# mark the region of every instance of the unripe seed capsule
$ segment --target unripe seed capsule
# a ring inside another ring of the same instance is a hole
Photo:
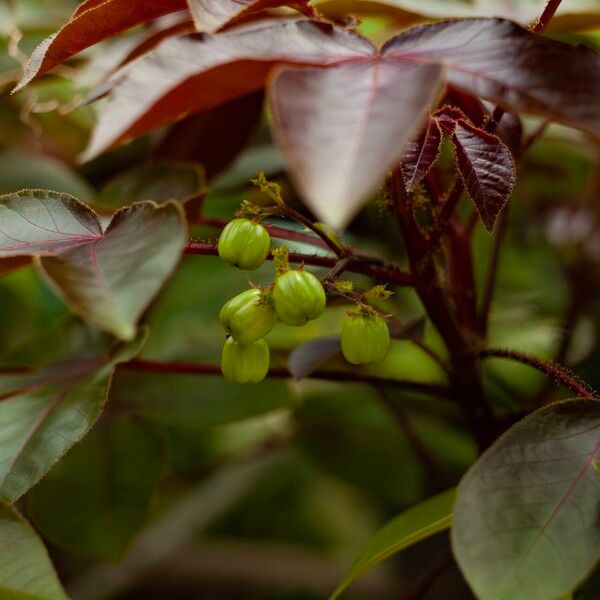
[[[341,341],[342,352],[346,360],[352,364],[366,364],[378,362],[384,359],[390,347],[390,338],[388,325],[382,317],[376,314],[368,315],[358,314],[360,315],[349,315],[342,326]]]
[[[275,312],[261,290],[253,288],[241,293],[226,303],[221,310],[219,317],[222,325],[233,337],[236,341],[242,344],[250,344],[262,338],[270,332],[277,322],[277,317]]]
[[[270,355],[268,346],[264,338],[254,343],[246,345],[240,344],[230,337],[226,340],[221,353],[221,369],[224,376],[229,382],[242,384],[247,383],[256,383],[261,381],[266,377],[269,367],[269,363]]]
[[[221,233],[218,244],[218,255],[227,263],[244,270],[255,270],[263,264],[269,252],[270,246],[270,237],[266,229],[260,224],[244,218],[239,218],[228,223]]]
[[[301,270],[290,270],[280,275],[275,281],[272,296],[273,304],[278,318],[287,325],[298,326],[305,325],[308,321],[316,319],[323,313],[326,303],[325,292],[321,283],[312,273]]]

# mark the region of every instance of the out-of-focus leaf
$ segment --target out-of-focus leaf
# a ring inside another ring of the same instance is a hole
[[[500,213],[508,200],[514,186],[516,178],[514,161],[508,148],[498,136],[490,134],[470,124],[463,119],[459,119],[453,125],[452,139],[457,161],[458,169],[467,190],[487,230],[491,232]]]
[[[407,193],[412,192],[417,184],[425,177],[436,160],[440,152],[441,146],[441,131],[436,119],[430,119],[427,123],[424,131],[412,142],[407,145],[402,160],[404,179]]]
[[[197,30],[212,33],[228,25],[239,21],[252,14],[266,9],[284,6],[289,6],[311,16],[312,11],[309,5],[309,0],[189,0],[189,5]]]
[[[329,599],[334,600],[354,581],[360,577],[363,573],[372,568],[390,556],[422,540],[450,527],[456,490],[452,489],[417,504],[396,517],[388,523],[372,537],[367,546],[352,566],[346,576],[336,588]]]
[[[160,204],[173,200],[183,203],[199,196],[206,191],[203,168],[194,162],[156,161],[138,166],[119,175],[107,183],[100,191],[94,200],[96,204],[114,209],[131,204],[138,201],[151,200]]]
[[[86,357],[52,365],[38,371],[4,370],[0,373],[0,475],[0,499],[10,503],[14,502],[39,481],[50,468],[77,442],[87,433],[98,417],[106,399],[111,378],[116,364],[129,360],[139,352],[146,335],[143,331],[136,340],[109,354],[100,354],[92,358]]]
[[[262,89],[274,63],[287,63],[325,65],[374,53],[374,47],[366,40],[341,28],[318,24],[302,19],[277,19],[254,23],[214,36],[169,38],[153,51],[126,66],[112,78],[109,88],[117,82],[109,98],[84,155],[84,159],[90,159],[114,144],[190,114],[196,113]]]
[[[513,157],[519,158],[521,150],[521,146],[523,131],[523,125],[519,116],[513,113],[508,112],[503,115],[498,124],[495,132],[509,149]]]
[[[600,595],[600,565],[599,565],[581,588],[575,595],[575,600],[596,600]]]
[[[30,526],[14,509],[0,502],[0,596],[7,600],[67,600],[67,597],[58,579],[43,543]]]
[[[494,443],[464,477],[458,489],[452,533],[454,555],[475,593],[483,600],[507,600],[521,595],[536,600],[549,600],[571,591],[593,568],[600,557],[600,530],[598,519],[600,504],[600,474],[595,467],[600,455],[600,402],[591,400],[572,400],[551,405],[536,412],[517,424]]]
[[[259,123],[262,113],[264,93],[259,91],[216,107],[208,111],[190,117],[174,125],[156,150],[156,156],[174,160],[193,160],[199,162],[204,168],[207,178],[210,179],[228,165],[242,149]],[[255,176],[258,169],[263,167],[258,167],[250,176]]]
[[[323,69],[287,69],[279,73],[270,87],[270,102],[274,118],[276,139],[290,167],[297,186],[307,203],[321,220],[336,228],[345,227],[371,193],[376,190],[385,174],[401,153],[405,144],[422,122],[428,105],[432,103],[440,87],[441,66],[435,64],[419,65],[397,60],[384,56]]]
[[[37,47],[30,59],[22,79],[17,88],[20,89],[35,78],[47,72],[55,66],[84,49],[110,36],[139,24],[169,13],[186,9],[186,0],[164,0],[149,2],[142,0],[88,0],[79,6],[68,23],[63,26],[59,31],[46,39]]]
[[[445,65],[449,83],[469,93],[497,103],[507,110],[541,115],[550,119],[560,121],[594,134],[600,134],[600,105],[597,101],[600,91],[600,55],[589,48],[582,46],[573,46],[534,34],[509,21],[498,19],[470,19],[437,23],[414,28],[393,38],[384,45],[384,53],[421,61],[439,61]]]
[[[165,440],[156,429],[141,421],[130,417],[122,417],[113,422],[99,424],[83,443],[76,446],[48,475],[33,491],[29,499],[28,513],[38,530],[55,544],[74,552],[102,559],[118,560],[122,558],[132,538],[145,520],[151,495],[164,470],[166,454]]]
[[[70,195],[43,190],[25,190],[0,197],[0,218],[2,225],[0,232],[0,257],[56,254],[87,243],[96,243],[101,239],[102,231],[100,222],[96,214],[84,204]]]
[[[321,366],[324,362],[341,352],[340,335],[331,336],[314,339],[300,345],[291,352],[288,359],[288,368],[291,374],[297,379],[301,379],[310,375]]]
[[[102,237],[52,256],[42,256],[39,262],[41,269],[67,302],[72,310],[87,320],[125,340],[131,340],[135,335],[137,321],[173,271],[179,261],[187,235],[182,209],[176,202],[169,202],[159,205],[149,201],[135,204],[116,213]]]

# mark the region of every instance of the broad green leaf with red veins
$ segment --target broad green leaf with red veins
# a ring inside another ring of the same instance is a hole
[[[187,8],[186,0],[88,0],[79,6],[69,21],[56,33],[45,39],[33,52],[17,90],[23,87],[35,78],[47,72],[70,57],[110,36],[155,18]]]
[[[417,184],[425,177],[437,159],[440,153],[442,137],[440,127],[436,119],[430,119],[427,124],[424,130],[420,132],[416,139],[406,146],[402,160],[403,174],[405,186],[407,193],[412,192]]]
[[[12,503],[17,500],[42,478],[49,469],[77,442],[86,434],[96,421],[106,400],[110,383],[116,364],[131,360],[143,346],[147,332],[140,333],[135,341],[107,353],[100,349],[94,356],[80,358],[31,371],[3,369],[0,373],[0,455],[0,500]]]
[[[591,49],[583,46],[573,46],[536,35],[511,22],[498,19],[471,19],[467,20],[443,22],[416,27],[393,38],[385,44],[383,51],[420,62],[439,61],[445,65],[448,81],[458,88],[496,103],[509,111],[536,114],[568,124],[593,134],[600,135],[600,55]]]
[[[600,457],[600,402],[593,400],[571,400],[550,405],[534,413],[511,428],[488,449],[468,472],[459,486],[452,528],[452,542],[454,554],[469,584],[480,600],[512,600],[519,597],[534,600],[553,600],[573,590],[592,570],[600,557],[600,472],[596,466]]]
[[[226,26],[234,23],[252,14],[266,9],[284,6],[290,6],[308,15],[312,13],[308,0],[188,0],[190,10],[197,28],[199,31],[212,33]]]
[[[384,55],[323,69],[285,69],[275,78],[269,91],[277,140],[290,168],[296,184],[306,202],[321,220],[336,228],[345,227],[369,196],[376,191],[386,173],[397,160],[409,138],[421,124],[427,107],[433,102],[440,87],[441,66],[435,64],[419,65],[404,62]]]
[[[492,231],[499,215],[509,198],[516,180],[516,175],[514,161],[509,149],[498,137],[475,127],[463,119],[459,119],[453,125],[453,132],[451,137],[455,152],[458,169],[468,192],[487,230]]]

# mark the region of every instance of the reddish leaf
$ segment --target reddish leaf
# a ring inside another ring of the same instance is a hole
[[[536,35],[511,22],[498,19],[469,19],[458,21],[449,21],[416,27],[390,40],[384,47],[386,52],[419,62],[438,61],[445,63],[449,83],[474,95],[493,101],[510,111],[533,113],[567,123],[600,136],[600,55],[589,48],[581,46],[576,47]]]
[[[518,115],[511,113],[504,113],[496,128],[496,133],[508,147],[514,157],[518,157],[520,155],[523,130],[522,122]]]
[[[440,127],[436,119],[430,119],[425,130],[421,132],[417,139],[407,145],[402,161],[405,186],[408,193],[412,192],[417,184],[426,176],[430,169],[437,159],[440,152],[441,144],[441,132]]]
[[[440,65],[414,65],[383,56],[347,63],[326,69],[286,69],[272,82],[270,99],[277,139],[290,167],[297,186],[307,203],[322,220],[334,227],[344,227],[368,196],[377,189],[386,172],[397,159],[409,138],[423,121],[424,114],[439,88],[441,69]]]
[[[195,160],[203,165],[206,175],[209,179],[226,167],[243,148],[260,120],[262,113],[264,94],[260,91],[232,101],[200,114],[188,118],[173,126],[156,151],[156,156],[177,160]]]
[[[278,63],[324,65],[374,54],[373,46],[361,37],[342,29],[325,26],[302,19],[279,19],[258,22],[213,36],[171,38],[162,43],[156,50],[132,63],[116,79],[120,80],[109,99],[84,156],[88,160],[122,139],[138,135],[169,122],[243,96],[263,88],[271,68]]]
[[[452,107],[460,109],[476,126],[481,126],[488,115],[488,112],[481,101],[477,98],[453,87],[448,85],[444,95],[440,103],[440,107]]]
[[[312,15],[313,11],[306,0],[189,0],[189,7],[198,30],[211,33],[223,28],[227,25],[237,22],[252,14],[266,9],[284,6],[290,6],[308,15]]]
[[[495,135],[490,134],[476,127],[461,119],[456,122],[452,139],[455,150],[458,168],[467,190],[487,230],[492,231],[500,212],[506,203],[513,189],[516,177],[513,159],[507,146]]]
[[[158,0],[150,2],[143,0],[89,0],[80,5],[71,18],[58,32],[47,38],[33,52],[22,79],[16,89],[20,89],[28,83],[70,57],[110,36],[157,17],[187,8],[186,0]]]

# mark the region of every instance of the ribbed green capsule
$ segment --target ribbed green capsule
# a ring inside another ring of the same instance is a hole
[[[277,322],[277,317],[275,312],[259,289],[252,288],[241,293],[226,303],[223,307],[219,316],[221,324],[233,337],[236,341],[242,344],[250,344],[262,338],[270,332]]]
[[[326,295],[321,283],[312,273],[301,270],[289,270],[278,277],[275,281],[272,296],[273,303],[278,319],[289,325],[296,326],[305,325],[308,321],[316,319],[323,313],[326,303]]]
[[[384,359],[390,347],[390,337],[388,325],[381,316],[375,314],[371,315],[352,315],[347,317],[342,326],[341,339],[342,352],[346,360],[354,365],[375,363]]]
[[[268,345],[264,339],[254,343],[245,345],[237,342],[231,337],[226,340],[221,353],[221,370],[225,379],[233,383],[256,383],[261,381],[266,377],[269,367],[270,354]]]
[[[218,253],[222,260],[240,269],[247,270],[255,270],[263,264],[269,252],[270,246],[270,237],[266,229],[260,224],[244,218],[239,218],[228,223],[221,233],[218,244]]]

